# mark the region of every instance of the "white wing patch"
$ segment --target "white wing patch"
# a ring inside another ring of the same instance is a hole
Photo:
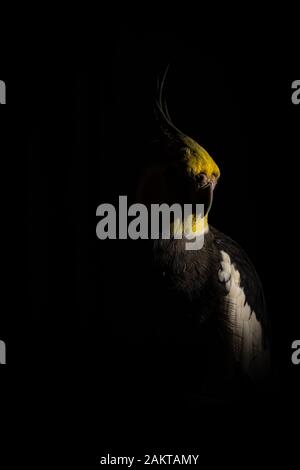
[[[226,332],[229,336],[230,340],[230,345],[235,359],[241,366],[244,372],[252,376],[260,375],[266,367],[268,362],[268,352],[265,351],[263,344],[263,337],[261,325],[257,319],[255,312],[251,310],[249,305],[246,300],[244,291],[240,284],[240,274],[232,262],[228,254],[221,250],[222,259],[221,266],[218,273],[219,281],[224,284],[227,293],[225,299],[225,312],[224,323],[226,328]]]

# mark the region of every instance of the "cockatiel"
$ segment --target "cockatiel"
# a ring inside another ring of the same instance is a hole
[[[171,239],[161,239],[153,241],[153,256],[162,295],[172,300],[171,305],[175,304],[182,313],[182,319],[190,318],[190,324],[186,342],[198,342],[202,363],[207,357],[207,373],[204,388],[208,382],[234,381],[236,376],[252,383],[259,383],[268,375],[270,364],[267,319],[263,292],[261,284],[255,269],[246,254],[235,241],[208,224],[208,216],[212,203],[214,191],[220,177],[220,170],[210,154],[194,140],[180,131],[172,122],[163,98],[165,75],[160,85],[156,108],[162,131],[161,147],[163,155],[144,172],[140,187],[140,200],[147,204],[156,203],[204,204],[204,216],[200,219],[194,215],[193,228],[197,236],[204,236],[204,246],[199,250],[187,251],[185,237],[178,239],[173,238],[176,231],[184,231],[184,222],[173,221]],[[185,334],[186,320],[176,328],[180,334]],[[168,326],[173,322],[172,313],[168,312]],[[168,308],[167,300],[165,312]],[[203,352],[206,347],[206,356]]]

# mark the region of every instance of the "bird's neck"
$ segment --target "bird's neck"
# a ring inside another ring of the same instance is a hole
[[[184,220],[180,219],[176,219],[171,225],[171,231],[172,235],[181,235],[185,234],[190,235],[194,234],[196,236],[203,235],[209,231],[208,218],[207,214],[203,217],[197,217],[193,213]]]

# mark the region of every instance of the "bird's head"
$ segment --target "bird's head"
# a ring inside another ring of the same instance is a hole
[[[186,203],[198,204],[204,203],[206,216],[212,204],[213,192],[220,176],[220,171],[218,166],[210,155],[200,144],[177,128],[172,121],[167,107],[164,90],[167,69],[158,87],[158,96],[156,102],[156,113],[164,138],[162,139],[164,143],[164,154],[165,174],[169,183],[173,188],[169,187],[169,192],[174,192],[177,197],[180,193],[182,201]]]
[[[186,174],[195,182],[196,188],[200,190],[209,185],[214,189],[220,176],[220,171],[216,163],[206,150],[190,137],[186,136],[182,136],[183,147],[181,151],[185,168]]]
[[[170,117],[164,96],[164,87],[167,70],[158,88],[158,96],[156,102],[156,116],[162,133],[162,137],[159,141],[160,149],[158,163],[147,170],[142,186],[146,190],[148,198],[144,198],[150,202],[165,202],[170,205],[175,203],[196,205],[197,204],[204,204],[204,219],[203,223],[208,227],[207,216],[212,204],[214,190],[220,176],[220,171],[218,166],[208,152],[192,138],[185,134],[174,125]]]
[[[185,178],[186,186],[189,190],[188,194],[191,202],[194,203],[199,203],[203,202],[206,206],[206,211],[208,212],[211,206],[213,192],[220,176],[220,172],[219,168],[213,159],[207,151],[193,139],[181,133],[181,135],[177,136],[177,141],[179,144],[179,151],[177,157],[182,174]]]

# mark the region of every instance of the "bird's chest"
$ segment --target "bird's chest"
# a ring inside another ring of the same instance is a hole
[[[157,301],[161,315],[161,320],[166,322],[167,327],[177,331],[180,337],[185,334],[191,338],[195,336],[199,339],[199,331],[207,318],[213,317],[217,318],[221,307],[222,296],[220,294],[219,289],[217,265],[218,263],[213,252],[207,247],[201,252],[189,252],[181,249],[181,244],[177,245],[176,241],[173,240],[174,243],[162,243],[156,247],[154,254],[155,262],[155,288],[154,290],[157,294]]]

